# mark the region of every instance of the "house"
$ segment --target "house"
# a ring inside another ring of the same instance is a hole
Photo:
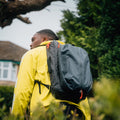
[[[21,58],[26,51],[27,53],[27,50],[11,42],[7,41],[0,41],[0,85],[14,85],[17,79],[17,74],[18,72],[21,59]]]

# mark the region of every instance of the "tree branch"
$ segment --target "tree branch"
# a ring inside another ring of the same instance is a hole
[[[21,1],[17,0],[12,0],[14,1],[10,0],[11,1],[0,0],[0,27],[4,27],[11,24],[14,18],[17,18],[23,21],[23,22],[30,23],[29,19],[28,18],[24,18],[24,19],[19,16],[21,14],[25,14],[32,11],[38,11],[43,9],[47,6],[51,4],[51,2],[55,1],[59,1],[66,2],[63,0],[25,0]],[[26,21],[27,20],[29,21]]]
[[[21,15],[17,15],[17,19],[22,20],[20,21],[24,22],[28,24],[31,24],[31,22],[28,17],[22,17]]]

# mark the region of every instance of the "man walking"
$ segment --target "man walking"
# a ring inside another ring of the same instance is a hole
[[[46,29],[39,31],[32,37],[32,42],[30,46],[31,48],[22,58],[18,75],[18,79],[16,84],[14,92],[14,96],[12,108],[12,114],[17,115],[24,116],[26,109],[29,103],[30,103],[30,112],[31,116],[32,114],[38,106],[38,103],[41,103],[46,107],[50,105],[51,101],[55,100],[55,99],[52,95],[49,89],[47,89],[44,85],[40,85],[41,90],[39,93],[39,87],[36,83],[34,86],[34,81],[37,80],[41,81],[42,83],[50,85],[50,78],[48,70],[47,62],[46,45],[53,40],[58,40],[59,44],[64,44],[63,42],[59,41],[58,38],[55,33],[52,30]],[[69,104],[76,105],[78,109],[82,112],[85,118],[85,120],[89,120],[91,119],[90,114],[89,105],[87,99],[87,98],[84,100],[83,100],[78,104],[73,103],[68,101],[66,101],[68,105]]]

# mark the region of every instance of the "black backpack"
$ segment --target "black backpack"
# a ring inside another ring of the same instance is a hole
[[[47,56],[48,70],[50,74],[50,76],[51,86],[47,85],[46,85],[43,83],[39,82],[39,87],[41,83],[42,84],[49,88],[51,92],[56,99],[66,100],[71,101],[77,103],[81,100],[85,98],[87,98],[86,97],[92,88],[92,83],[93,83],[91,74],[90,69],[90,65],[89,58],[87,52],[83,49],[79,47],[76,47],[70,44],[60,45],[57,41],[53,40],[53,42],[51,42],[46,46],[47,50]]]

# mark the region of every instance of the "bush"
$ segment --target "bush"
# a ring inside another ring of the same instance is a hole
[[[120,84],[119,80],[113,80],[104,78],[103,77],[100,81],[95,83],[93,89],[94,87],[94,92],[95,96],[96,97],[92,98],[89,99],[91,107],[92,116],[92,120],[120,120],[120,92]]]
[[[8,115],[10,111],[10,109],[12,105],[13,95],[14,88],[10,86],[0,86],[0,120],[6,115]]]
[[[59,103],[53,102],[52,102],[47,110],[41,105],[43,104],[38,105],[38,107],[34,113],[32,117],[33,118],[30,118],[29,113],[29,106],[28,108],[28,112],[24,115],[26,116],[18,116],[16,117],[10,114],[10,109],[12,105],[13,96],[14,88],[10,86],[0,86],[0,120],[19,120],[23,119],[28,120],[54,120],[52,119],[57,120],[63,120],[67,119],[65,118],[70,116],[66,116],[65,116],[63,112],[63,111],[65,108],[65,106],[60,106]],[[72,110],[73,114],[72,112],[73,116],[73,120],[77,120],[77,116],[75,112],[73,111]]]
[[[66,106],[62,105],[61,105],[57,102],[53,101],[48,108],[46,108],[41,104],[39,102],[38,107],[37,109],[36,107],[36,109],[31,118],[30,118],[29,114],[25,114],[25,116],[16,116],[16,117],[12,115],[6,116],[2,119],[5,120],[65,120],[70,117],[69,115],[65,116],[63,111],[65,110]],[[76,114],[76,111],[71,111],[72,116],[73,115],[71,119],[72,120],[79,120],[78,118],[78,114]]]

